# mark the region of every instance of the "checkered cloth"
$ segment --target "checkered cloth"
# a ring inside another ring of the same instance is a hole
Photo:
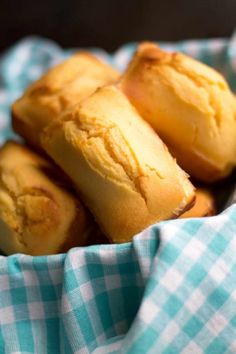
[[[178,220],[162,222],[147,229],[135,237],[131,244],[92,246],[85,248],[74,248],[66,254],[45,257],[33,257],[19,254],[8,257],[0,256],[0,353],[34,353],[38,354],[51,353],[97,353],[124,353],[207,354],[236,353],[236,204],[218,216],[201,219]],[[14,136],[9,126],[9,105],[31,81],[36,79],[48,67],[69,55],[73,51],[63,51],[56,45],[50,41],[38,38],[29,38],[22,41],[2,56],[0,63],[0,124],[2,140]],[[236,90],[236,36],[230,40],[192,41],[174,44],[162,44],[167,49],[178,49],[193,55],[224,72],[232,87]],[[113,57],[100,50],[92,50],[100,57],[123,69],[135,48],[135,43],[122,47]]]

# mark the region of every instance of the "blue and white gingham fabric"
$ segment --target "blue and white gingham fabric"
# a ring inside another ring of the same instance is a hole
[[[131,244],[92,246],[85,248],[74,248],[66,254],[44,257],[32,257],[18,254],[8,257],[0,256],[0,353],[33,353],[37,354],[52,353],[76,353],[83,354],[87,353],[174,354],[207,354],[236,353],[236,204],[220,215],[211,218],[168,221],[152,226],[135,237]],[[29,83],[39,77],[45,69],[69,55],[73,51],[64,51],[53,42],[38,38],[29,38],[23,40],[3,55],[0,60],[0,119],[1,141],[13,136],[9,123],[9,106],[22,92]],[[167,49],[177,49],[188,53],[217,68],[225,74],[233,89],[236,89],[236,36],[230,40],[220,39],[216,40],[190,41],[174,44],[161,44]],[[99,56],[121,69],[125,67],[135,48],[135,43],[123,47],[111,56],[100,50],[92,50]]]

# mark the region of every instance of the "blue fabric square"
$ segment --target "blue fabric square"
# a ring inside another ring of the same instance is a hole
[[[194,235],[196,235],[200,228],[203,226],[201,221],[200,221],[196,219],[194,220],[195,219],[191,220],[191,223],[189,220],[185,222],[185,223],[182,228],[184,232],[185,231],[188,235],[189,234],[194,237]]]
[[[87,310],[85,305],[84,305],[74,310],[74,313],[77,319],[79,327],[81,331],[84,338],[85,342],[90,343],[90,342],[95,340],[95,333],[94,335],[92,324],[91,325],[92,318],[89,317]],[[83,326],[80,325],[80,323],[83,323]]]
[[[93,279],[98,278],[102,278],[104,275],[103,266],[100,264],[88,264],[87,267],[88,273],[91,274],[91,275]]]
[[[9,297],[9,290],[0,290],[0,312],[2,307],[3,308],[10,306],[12,304],[12,300],[10,295]],[[1,289],[1,285],[0,283],[0,287]]]
[[[163,305],[163,310],[168,314],[170,318],[173,318],[182,307],[183,309],[183,304],[174,293],[173,295],[169,296],[169,297],[164,306]]]
[[[46,329],[47,337],[45,343],[46,341],[46,349],[49,353],[53,352],[58,353],[60,353],[60,342],[62,341],[58,341],[58,335],[60,332],[60,323],[58,319],[56,318],[48,318],[45,324],[46,325]]]
[[[228,242],[227,241],[222,234],[218,233],[217,233],[210,244],[209,243],[209,248],[212,252],[218,256],[220,256],[224,251],[227,246]]]
[[[34,346],[34,339],[32,331],[32,329],[30,321],[26,320],[24,321],[16,322],[15,327],[16,325],[17,334],[21,339],[20,348],[21,352],[30,352]]]
[[[169,243],[163,248],[161,253],[160,255],[160,259],[164,261],[170,265],[172,265],[174,263],[181,253],[181,251],[174,245]]]
[[[14,288],[11,292],[11,296],[12,302],[14,305],[21,304],[26,304],[28,300],[27,297],[26,288],[22,287],[20,288]]]
[[[69,270],[68,270],[66,274],[65,285],[68,292],[71,291],[72,291],[77,288],[78,288],[78,284],[79,285],[77,281],[77,276],[76,278],[75,271],[71,269]]]
[[[51,301],[55,301],[57,298],[57,293],[56,293],[54,285],[53,284],[51,285],[45,285],[40,288],[41,292],[42,299],[44,302]]]
[[[218,309],[227,301],[230,296],[230,294],[222,288],[217,288],[212,292],[208,298],[209,303],[216,309]]]
[[[201,331],[204,326],[204,323],[198,319],[196,315],[194,316],[192,316],[188,322],[187,322],[183,328],[183,330],[190,338],[194,338],[198,333],[200,331]]]
[[[106,313],[106,315],[102,324],[105,331],[113,327],[113,321],[112,317],[111,312],[109,301],[109,297],[107,293],[105,292],[96,296],[95,299],[96,305],[99,313],[102,314],[102,313]]]
[[[211,353],[218,354],[222,354],[227,353],[227,348],[224,342],[224,341],[219,338],[216,337],[210,345],[206,349],[205,353],[208,354],[213,354]]]
[[[207,272],[203,267],[200,262],[199,263],[195,263],[187,274],[186,279],[187,280],[191,283],[193,287],[197,288],[199,285],[207,275]]]
[[[145,328],[144,326],[143,330],[144,330],[142,334],[133,344],[133,345],[128,346],[126,353],[130,354],[137,353],[137,354],[148,353],[149,349],[151,349],[153,345],[155,342],[157,336],[157,332],[151,327],[149,328]]]

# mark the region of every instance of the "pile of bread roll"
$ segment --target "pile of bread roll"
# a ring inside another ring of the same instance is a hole
[[[7,141],[0,151],[0,248],[5,254],[20,253],[35,255],[47,255],[66,251],[72,247],[105,242],[119,243],[130,241],[135,234],[152,224],[173,218],[214,215],[214,199],[211,193],[204,189],[196,189],[189,180],[189,175],[200,181],[210,183],[229,176],[236,164],[236,101],[226,82],[220,74],[203,64],[181,53],[167,53],[152,43],[145,42],[139,45],[126,71],[121,74],[87,52],[79,52],[50,70],[41,78],[30,86],[12,106],[12,128],[25,140],[23,144]]]

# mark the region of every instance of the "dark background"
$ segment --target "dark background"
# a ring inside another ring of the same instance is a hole
[[[29,35],[39,35],[53,39],[64,47],[99,46],[111,52],[125,42],[145,39],[156,40],[178,40],[186,38],[215,37],[230,36],[236,24],[236,0],[139,0],[100,0],[96,1],[86,0],[63,1],[57,0],[50,1],[24,0],[0,0],[0,52],[22,37]]]

